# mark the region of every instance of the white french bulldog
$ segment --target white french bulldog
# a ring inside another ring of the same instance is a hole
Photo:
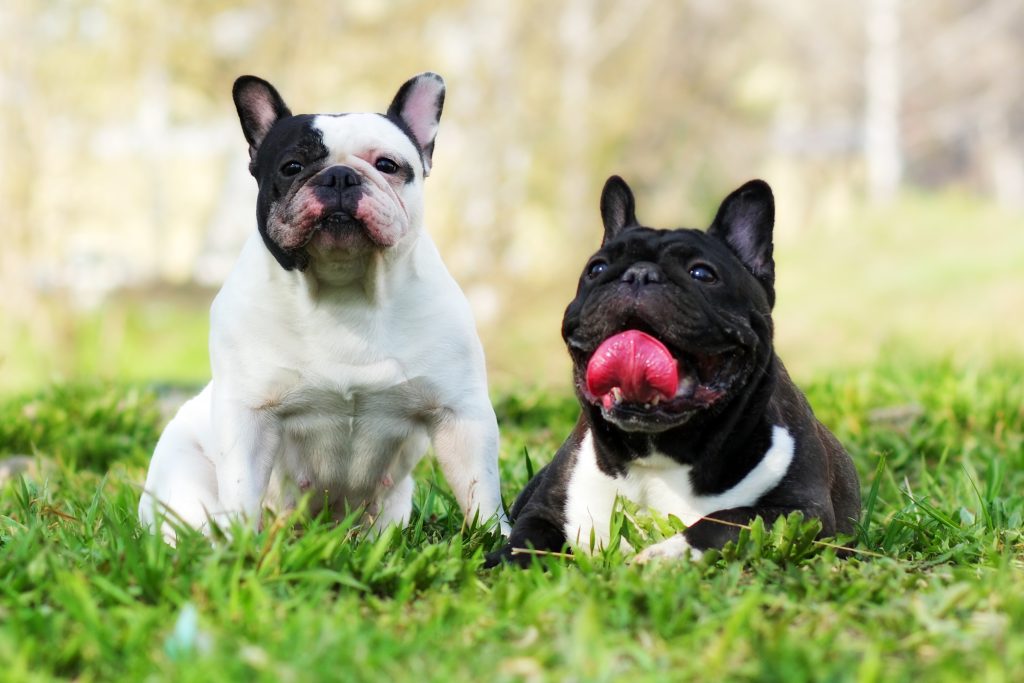
[[[402,85],[386,114],[292,115],[277,91],[263,79],[245,75],[236,81],[232,92],[250,152],[250,170],[258,184],[257,227],[212,306],[210,344],[212,379],[199,395],[185,403],[163,432],[153,455],[139,509],[140,520],[173,544],[172,518],[209,533],[209,523],[240,519],[259,526],[263,507],[286,511],[309,493],[312,514],[328,507],[335,518],[361,506],[374,529],[408,522],[412,506],[412,470],[431,442],[449,485],[467,518],[496,519],[503,533],[509,533],[499,491],[497,422],[488,396],[483,353],[467,301],[423,228],[423,181],[428,174],[445,91],[443,79],[425,72]]]

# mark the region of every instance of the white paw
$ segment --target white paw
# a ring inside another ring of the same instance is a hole
[[[699,550],[691,547],[682,534],[678,534],[646,548],[634,558],[633,563],[638,564],[645,564],[653,560],[670,559],[680,558],[688,554],[691,560],[699,560],[703,553]]]
[[[508,538],[511,533],[511,525],[504,512],[499,510],[497,516],[499,529],[502,536]]]

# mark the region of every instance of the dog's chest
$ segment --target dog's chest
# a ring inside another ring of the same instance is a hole
[[[275,469],[278,495],[284,506],[291,506],[291,499],[310,490],[333,501],[361,504],[377,499],[389,486],[405,477],[427,448],[428,426],[439,408],[438,390],[432,381],[422,376],[409,377],[406,361],[345,336],[344,330],[336,330],[332,337],[315,339],[310,345],[296,344],[277,370],[267,376],[260,393],[265,397],[266,414],[280,423],[282,443]]]
[[[274,413],[281,425],[282,441],[279,457],[275,466],[272,493],[280,506],[291,507],[296,498],[307,492],[313,492],[320,502],[325,496],[331,505],[342,502],[352,505],[372,504],[392,486],[404,478],[427,449],[429,413],[412,381],[369,390],[364,388],[305,387],[293,393]]]
[[[473,363],[457,353],[464,339],[472,337],[472,329],[457,303],[450,303],[450,282],[428,240],[417,241],[416,259],[396,259],[375,266],[377,288],[373,297],[350,287],[319,290],[315,300],[296,276],[281,273],[260,242],[250,240],[238,266],[215,301],[211,340],[215,385],[227,396],[249,408],[281,438],[273,444],[274,467],[268,501],[273,506],[287,507],[305,492],[356,505],[374,501],[398,484],[427,449],[429,432],[462,386],[478,378]]]
[[[600,470],[597,463],[592,434],[587,432],[576,455],[576,461],[568,480],[565,513],[565,535],[570,542],[587,549],[592,534],[598,547],[609,542],[609,525],[618,495],[642,507],[664,515],[672,514],[688,526],[715,511],[753,505],[764,495],[776,487],[787,473],[794,454],[794,441],[786,429],[776,426],[773,430],[773,443],[759,463],[739,482],[728,490],[714,494],[700,494],[695,491],[690,478],[691,467],[679,464],[664,455],[654,454],[632,464],[625,476],[612,477]]]

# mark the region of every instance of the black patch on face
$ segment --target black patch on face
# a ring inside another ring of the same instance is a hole
[[[285,250],[268,235],[267,222],[272,205],[286,197],[294,185],[305,182],[320,169],[329,152],[323,141],[322,132],[313,125],[315,115],[296,115],[279,120],[266,136],[253,163],[253,174],[258,182],[257,217],[259,230],[267,247],[281,266],[287,270],[305,270],[310,257],[302,250]],[[285,175],[284,166],[295,161],[303,167],[296,175]]]

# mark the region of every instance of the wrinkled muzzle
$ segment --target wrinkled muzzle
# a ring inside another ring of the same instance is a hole
[[[409,221],[402,202],[389,184],[350,166],[335,165],[322,170],[296,189],[292,194],[273,206],[268,217],[266,234],[285,251],[297,251],[314,241],[321,247],[343,249],[392,247],[408,232]]]

